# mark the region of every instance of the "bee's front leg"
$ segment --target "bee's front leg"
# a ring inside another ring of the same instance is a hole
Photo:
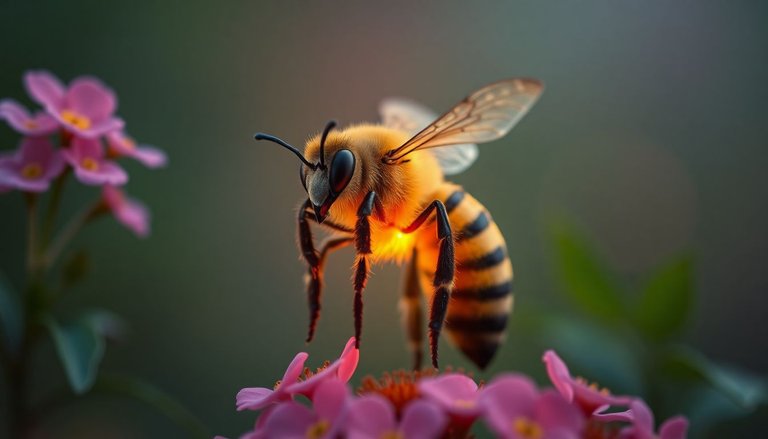
[[[324,264],[327,256],[331,251],[344,247],[352,243],[353,237],[347,236],[327,239],[323,244],[319,252],[315,250],[309,221],[313,215],[306,210],[310,207],[309,200],[302,205],[299,212],[298,225],[299,243],[302,255],[308,265],[307,288],[307,297],[309,309],[309,324],[306,342],[310,342],[313,339],[321,308],[322,281]],[[343,232],[347,230],[338,230]]]
[[[372,253],[371,244],[370,216],[373,215],[382,222],[386,222],[383,207],[375,192],[371,191],[366,196],[360,206],[357,213],[357,220],[355,230],[355,239],[356,255],[355,272],[353,281],[354,297],[354,320],[356,347],[359,348],[362,325],[363,304],[362,299],[362,293],[366,285],[369,274],[369,263],[367,256]]]
[[[435,289],[430,309],[429,324],[429,335],[432,365],[436,368],[438,367],[438,341],[447,310],[454,279],[455,269],[454,239],[445,205],[439,200],[435,200],[406,228],[401,231],[405,233],[412,233],[422,226],[431,215],[433,211],[436,213],[437,235],[440,244],[435,274],[433,280],[433,285]]]

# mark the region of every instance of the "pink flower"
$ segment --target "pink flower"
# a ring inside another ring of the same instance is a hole
[[[104,158],[104,152],[101,144],[98,139],[88,139],[75,137],[72,141],[72,145],[63,151],[64,156],[67,161],[74,168],[76,177],[84,184],[93,185],[101,185],[105,184],[114,185],[122,185],[126,183],[128,179],[127,173],[117,164]]]
[[[292,401],[283,402],[275,407],[264,421],[261,431],[257,430],[252,433],[258,437],[296,439],[308,438],[312,439],[331,438],[337,437],[343,422],[348,399],[350,395],[347,386],[343,381],[336,379],[329,379],[318,385],[313,403],[314,410]]]
[[[127,156],[135,159],[150,168],[164,167],[167,162],[167,157],[164,152],[156,148],[145,145],[137,145],[133,139],[129,137],[124,133],[119,131],[108,132],[106,137],[110,155],[118,157]]]
[[[293,395],[287,391],[290,384],[296,383],[303,370],[308,354],[304,352],[300,352],[294,358],[289,365],[284,374],[282,379],[276,383],[274,389],[262,388],[245,388],[239,391],[236,397],[236,402],[237,410],[240,411],[247,409],[252,410],[258,410],[277,402],[291,399]]]
[[[58,129],[59,125],[57,121],[51,116],[44,112],[38,112],[32,115],[28,112],[26,108],[14,100],[8,99],[0,101],[0,119],[5,119],[11,127],[20,133],[27,136],[44,136],[52,134]]]
[[[424,397],[436,403],[452,416],[467,421],[471,421],[480,414],[478,386],[473,380],[465,375],[458,373],[448,373],[441,376],[433,378],[425,378],[420,381],[418,388]]]
[[[58,78],[46,71],[28,71],[24,77],[25,85],[31,97],[45,107],[46,111],[68,130],[78,136],[92,139],[111,131],[122,129],[124,122],[113,115],[117,105],[117,100],[113,92],[97,79],[90,77],[81,77],[74,79],[67,89]]]
[[[407,405],[404,410],[401,421],[397,422],[394,407],[385,399],[378,395],[367,395],[355,400],[350,403],[346,431],[348,439],[373,439],[388,438],[411,439],[427,439],[441,437],[448,420],[446,415],[433,403],[423,400],[416,400]]]
[[[60,151],[54,150],[48,138],[44,137],[23,138],[19,150],[14,154],[0,158],[0,190],[13,188],[30,192],[45,192],[49,187],[50,181],[56,177],[63,171],[65,164]]]
[[[308,357],[307,353],[302,352],[297,355],[288,367],[282,380],[278,382],[273,390],[262,388],[243,388],[236,397],[238,410],[258,410],[276,402],[289,399],[298,394],[304,395],[312,399],[317,388],[322,382],[331,379],[337,379],[343,382],[347,382],[353,374],[357,366],[359,358],[359,351],[354,345],[354,336],[347,343],[340,357],[335,361],[318,372],[311,375],[308,369],[304,369],[304,363]],[[303,371],[305,376],[304,380],[298,381]]]
[[[667,420],[660,426],[658,436],[654,431],[654,419],[653,414],[646,404],[641,399],[635,399],[630,404],[630,413],[632,425],[622,430],[620,436],[623,439],[685,439],[687,436],[688,422],[686,418],[682,416],[676,416]]]
[[[571,403],[575,402],[584,412],[587,416],[602,412],[612,405],[627,405],[632,401],[632,397],[622,396],[614,396],[605,388],[601,389],[595,384],[588,384],[584,379],[578,378],[574,379],[571,375],[566,365],[553,350],[547,350],[543,357],[547,372],[553,384],[565,399]]]
[[[483,391],[480,402],[488,425],[500,438],[515,439],[577,439],[585,425],[585,420],[579,409],[569,404],[563,397],[553,390],[539,393],[532,381],[525,376],[509,374],[495,378]]]
[[[149,223],[150,217],[149,211],[143,204],[136,200],[128,197],[119,189],[113,186],[105,185],[102,192],[102,197],[106,206],[110,209],[117,221],[133,232],[139,237],[144,237],[148,236],[150,229]]]

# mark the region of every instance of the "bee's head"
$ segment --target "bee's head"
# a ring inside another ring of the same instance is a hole
[[[345,148],[341,145],[334,145],[326,151],[326,142],[329,133],[336,125],[336,121],[329,121],[322,133],[320,138],[317,162],[311,162],[294,147],[274,136],[258,133],[254,136],[256,140],[269,140],[279,144],[297,155],[301,161],[299,172],[301,183],[307,192],[314,209],[317,221],[321,223],[328,215],[330,207],[334,203],[351,181],[355,170],[356,160],[354,155],[350,149]]]

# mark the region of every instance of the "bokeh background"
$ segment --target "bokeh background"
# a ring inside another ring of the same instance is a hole
[[[235,436],[252,426],[253,415],[234,412],[234,396],[241,387],[273,384],[296,351],[307,349],[313,362],[334,358],[352,332],[350,269],[353,255],[348,249],[331,257],[324,307],[316,342],[305,348],[306,313],[302,279],[304,270],[295,245],[295,209],[302,196],[295,157],[275,145],[253,142],[252,132],[267,131],[299,145],[333,117],[344,123],[377,120],[377,103],[385,96],[408,96],[441,111],[480,85],[508,76],[532,76],[547,82],[542,100],[507,138],[482,147],[478,163],[455,179],[485,204],[505,234],[516,273],[517,312],[523,319],[529,309],[575,313],[557,276],[550,224],[565,221],[580,231],[620,282],[630,288],[651,270],[682,254],[693,255],[695,304],[682,340],[714,359],[757,373],[768,371],[766,312],[768,308],[768,217],[767,188],[768,5],[757,2],[360,2],[60,2],[1,0],[0,5],[0,95],[28,102],[20,82],[24,70],[45,67],[67,81],[80,74],[94,74],[113,87],[120,97],[119,111],[133,137],[167,150],[171,166],[157,173],[130,162],[128,191],[152,207],[152,238],[140,241],[109,219],[89,229],[72,248],[90,248],[93,274],[63,300],[60,312],[84,306],[102,306],[122,315],[131,327],[126,340],[107,349],[104,371],[135,374],[175,396],[215,433]],[[185,434],[165,418],[137,403],[93,396],[55,413],[44,427],[56,437],[171,437]],[[398,321],[399,268],[381,265],[368,285],[360,376],[409,365]],[[0,195],[0,268],[13,284],[23,284],[24,215],[21,195]],[[542,344],[515,321],[508,342],[484,378],[504,369],[541,374]],[[61,367],[49,347],[37,352],[34,372],[40,393],[66,385]],[[766,433],[764,411],[726,426],[733,435]],[[73,213],[97,191],[70,183],[66,190],[65,212]],[[443,363],[475,370],[446,343],[442,348]],[[0,128],[0,150],[14,149],[17,136],[7,127]],[[596,342],[592,355],[607,355]]]

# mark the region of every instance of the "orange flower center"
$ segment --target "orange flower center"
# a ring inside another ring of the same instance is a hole
[[[436,375],[433,370],[415,371],[408,371],[400,370],[390,373],[386,373],[378,380],[369,376],[363,379],[361,388],[357,392],[361,394],[370,393],[377,393],[389,400],[395,408],[398,415],[402,413],[403,408],[411,401],[419,397],[419,392],[416,382],[422,378]]]
[[[471,408],[475,406],[475,401],[470,400],[458,399],[454,401],[454,405],[461,408]]]
[[[539,439],[543,437],[543,430],[539,424],[526,417],[518,417],[513,422],[513,428],[516,433],[522,437],[528,439]]]
[[[306,439],[318,439],[322,437],[330,428],[330,423],[326,420],[320,420],[309,427],[306,431]]]
[[[605,396],[609,396],[611,394],[610,390],[604,387],[601,387],[598,383],[594,382],[590,382],[585,379],[581,377],[576,377],[575,380],[579,383],[584,385],[588,387],[589,389],[599,393]]]
[[[30,129],[34,129],[38,127],[38,123],[35,121],[31,119],[26,119],[23,124],[25,128]]]
[[[399,432],[395,431],[389,431],[382,434],[379,439],[403,439],[403,435]]]
[[[127,149],[135,149],[136,145],[135,141],[132,139],[127,137],[123,137],[122,140],[123,146]]]
[[[84,130],[90,128],[91,124],[91,120],[87,117],[76,112],[69,110],[63,110],[60,115],[66,122],[79,129]]]
[[[87,157],[81,160],[81,166],[85,169],[89,171],[94,171],[98,170],[99,166],[98,162],[94,159],[89,157]]]
[[[42,174],[42,167],[37,163],[29,163],[23,167],[21,171],[21,175],[26,179],[30,180],[39,178]]]

